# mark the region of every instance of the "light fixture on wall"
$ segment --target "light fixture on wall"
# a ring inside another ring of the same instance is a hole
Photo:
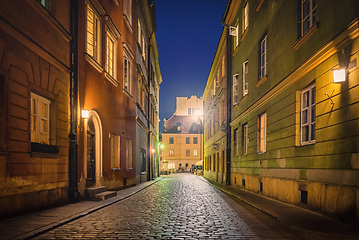
[[[83,119],[88,119],[89,117],[89,110],[82,110],[82,114],[81,115]]]
[[[339,69],[335,69],[331,70],[333,71],[333,83],[338,83],[346,81],[346,69],[344,68],[337,68]]]

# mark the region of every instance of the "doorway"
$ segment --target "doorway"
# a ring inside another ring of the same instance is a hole
[[[95,151],[96,147],[95,140],[95,130],[94,125],[92,119],[89,119],[88,123],[87,138],[87,170],[86,187],[90,187],[95,185],[96,181],[96,155]]]

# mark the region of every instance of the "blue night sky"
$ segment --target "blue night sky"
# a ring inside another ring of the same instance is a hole
[[[176,97],[190,97],[194,95],[201,97],[203,93],[213,59],[220,37],[223,27],[221,23],[227,0],[155,0],[156,6],[156,13],[157,29],[156,36],[159,53],[159,59],[162,76],[163,81],[160,86],[160,130],[162,127],[164,118],[169,119],[175,111],[176,103]]]

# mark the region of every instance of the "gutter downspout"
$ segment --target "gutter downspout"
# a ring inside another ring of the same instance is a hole
[[[229,33],[229,27],[227,27],[226,36],[227,61],[227,113],[227,117],[226,121],[227,129],[226,127],[227,133],[226,135],[227,139],[227,147],[226,152],[227,150],[226,158],[227,162],[226,169],[227,167],[226,176],[226,185],[230,185],[231,183],[231,125],[230,127],[231,119],[232,97],[232,76],[231,72],[232,48],[232,39]]]
[[[70,140],[69,145],[69,198],[70,202],[75,202],[78,197],[78,140],[77,136],[78,128],[78,104],[79,90],[78,86],[79,76],[79,67],[78,44],[78,19],[79,5],[78,1],[71,1],[70,10],[70,14],[71,28],[70,30],[72,39],[70,45],[71,66],[70,87],[70,102],[71,108],[70,112],[71,124],[71,128],[69,136]]]

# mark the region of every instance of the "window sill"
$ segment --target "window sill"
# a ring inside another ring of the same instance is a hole
[[[147,173],[145,172],[141,172],[141,175],[145,175]]]
[[[120,168],[111,168],[111,170],[116,171],[118,171],[122,169]]]
[[[85,59],[100,73],[104,72],[103,71],[103,68],[102,67],[94,58],[89,55],[90,54],[85,53]]]
[[[241,102],[242,102],[246,99],[248,98],[248,94],[245,95],[245,97],[244,95],[240,101]]]
[[[30,152],[30,156],[32,157],[47,158],[56,159],[60,156],[57,154],[46,153],[36,152]]]
[[[302,141],[300,147],[313,145],[317,142],[313,141],[311,142],[305,142],[303,143]]]
[[[266,149],[265,151],[259,152],[256,153],[258,154],[265,154],[266,153]]]
[[[105,75],[108,80],[116,87],[118,87],[119,84],[109,73],[105,72]]]
[[[298,50],[300,46],[310,38],[310,36],[312,36],[317,30],[319,26],[319,23],[318,22],[316,23],[301,37],[292,47],[294,50]]]
[[[263,76],[265,77],[262,77],[256,85],[257,88],[262,85],[262,84],[266,79],[267,81],[267,75]]]
[[[249,27],[247,27],[244,31],[240,39],[241,43],[243,41],[248,31]]]
[[[123,14],[123,18],[125,22],[126,26],[127,26],[131,33],[133,33],[133,29],[129,20],[126,14]]]
[[[257,13],[258,12],[264,1],[265,0],[260,0],[260,1],[257,6],[256,9]]]
[[[129,98],[132,99],[133,98],[131,94],[125,89],[123,89],[123,93]]]
[[[126,171],[132,171],[134,169],[132,168],[126,168]]]

